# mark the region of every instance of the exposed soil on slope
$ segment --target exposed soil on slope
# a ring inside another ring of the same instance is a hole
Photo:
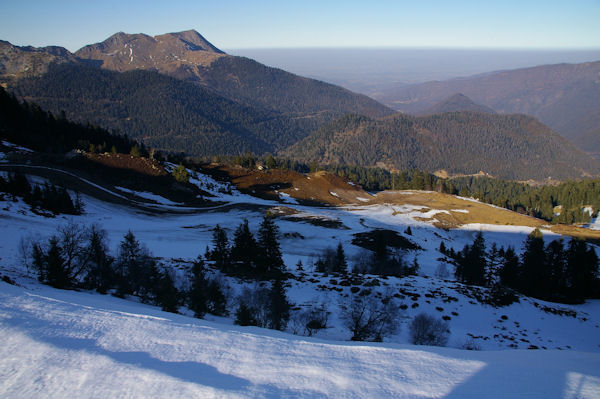
[[[245,168],[211,164],[204,170],[217,178],[230,181],[242,192],[262,198],[274,200],[282,199],[281,193],[286,194],[304,204],[325,205],[337,206],[360,202],[359,198],[366,199],[372,197],[359,186],[350,183],[341,177],[322,171],[306,175],[293,171],[277,169],[263,170],[250,170]]]

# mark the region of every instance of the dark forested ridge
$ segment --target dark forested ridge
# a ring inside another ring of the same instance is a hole
[[[506,179],[523,180],[566,179],[597,175],[600,171],[600,165],[567,141],[533,118],[523,115],[497,115],[473,112],[450,112],[423,117],[399,115],[377,120],[361,116],[352,115],[341,118],[329,124],[284,152],[286,156],[327,164],[384,165],[388,168],[403,169],[417,169],[428,171],[445,170],[452,174],[473,174],[483,171],[494,176]]]
[[[13,86],[15,94],[19,97],[37,103],[54,113],[65,111],[68,118],[81,122],[89,121],[105,127],[118,130],[155,148],[170,151],[182,151],[191,155],[236,154],[248,151],[259,153],[273,150],[277,145],[277,138],[284,141],[298,131],[287,125],[287,119],[273,112],[261,111],[235,103],[200,87],[153,72],[144,71],[112,72],[88,66],[69,64],[51,67],[48,73],[38,78],[22,79]],[[279,138],[274,132],[281,133]]]
[[[456,93],[462,93],[477,103],[490,107],[500,113],[521,113],[534,116],[554,130],[589,152],[600,152],[600,82],[598,78],[600,71],[600,61],[575,64],[566,64],[544,65],[534,67],[502,71],[443,81],[436,81],[400,87],[383,88],[374,98],[400,111],[411,113],[421,113],[448,97]]]
[[[326,123],[349,112],[378,116],[391,115],[393,111],[372,99],[337,86],[295,75],[275,68],[271,68],[249,59],[227,55],[213,46],[194,30],[157,36],[117,33],[102,43],[86,46],[74,55],[63,49],[59,65],[54,51],[6,45],[0,47],[0,81],[21,98],[35,102],[54,113],[65,111],[69,118],[81,122],[92,122],[142,140],[150,146],[168,151],[184,151],[190,155],[241,154],[250,151],[257,153],[273,152],[291,145]],[[35,74],[25,73],[41,63],[44,69],[37,68]]]
[[[10,46],[0,57],[0,80],[21,99],[37,104],[56,115],[63,113],[68,119],[116,130],[153,148],[167,152],[183,152],[189,156],[241,155],[249,152],[260,155],[271,153],[308,162],[370,166],[378,165],[388,169],[435,171],[444,170],[451,174],[474,174],[482,171],[496,177],[519,180],[556,180],[596,176],[600,171],[600,165],[533,118],[522,115],[496,115],[470,111],[446,112],[422,117],[399,115],[373,100],[333,85],[297,76],[275,68],[271,68],[246,58],[229,56],[214,47],[194,30],[157,36],[116,34],[104,42],[88,46],[77,52],[75,57],[66,50],[40,50]],[[48,58],[43,71],[6,80],[2,68],[24,57],[26,53],[35,53],[36,59],[22,66],[29,69],[41,57],[61,55],[60,66]],[[464,96],[452,96],[437,110],[483,109]]]
[[[138,143],[125,136],[113,133],[97,126],[77,124],[67,120],[64,114],[57,117],[41,108],[37,104],[21,103],[13,96],[10,95],[0,86],[0,137],[4,140],[41,152],[62,154],[74,149],[88,150],[91,145],[100,150],[127,153]]]
[[[422,113],[424,115],[429,115],[448,112],[470,111],[496,114],[496,112],[491,108],[474,102],[462,93],[457,93],[436,104]]]
[[[369,97],[351,92],[338,86],[298,76],[280,69],[269,67],[247,58],[227,55],[213,46],[197,32],[193,31],[170,33],[153,37],[147,35],[119,33],[112,36],[103,42],[87,46],[75,53],[77,57],[99,63],[103,68],[122,72],[135,69],[150,70],[195,83],[207,88],[229,99],[257,108],[263,108],[289,114],[323,114],[323,122],[346,113],[358,113],[376,117],[392,114],[393,111]]]

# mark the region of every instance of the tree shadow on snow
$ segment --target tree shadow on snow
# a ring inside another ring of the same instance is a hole
[[[600,386],[589,378],[590,373],[594,374],[592,379],[599,378],[600,374],[591,370],[597,370],[597,358],[593,359],[589,354],[581,354],[573,353],[572,359],[567,360],[568,366],[564,364],[565,358],[560,356],[561,352],[523,351],[513,352],[508,353],[500,353],[500,358],[485,360],[485,354],[480,358],[488,364],[462,382],[456,385],[452,391],[443,398],[450,399],[477,398],[483,397],[488,398],[579,398],[586,397],[584,392],[591,388],[595,390],[600,390]]]
[[[27,329],[26,333],[37,341],[46,343],[61,349],[83,351],[93,355],[104,356],[118,363],[158,372],[189,383],[197,384],[221,390],[242,392],[252,387],[252,383],[248,380],[220,372],[214,367],[203,363],[191,361],[166,361],[151,356],[145,352],[110,351],[97,345],[96,339],[68,337],[59,337],[49,336],[39,331]]]

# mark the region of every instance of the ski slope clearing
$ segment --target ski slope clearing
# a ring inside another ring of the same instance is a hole
[[[39,286],[32,290],[0,283],[0,378],[0,397],[70,397],[263,397],[267,398],[298,397],[490,398],[597,398],[600,394],[600,359],[599,355],[569,351],[529,351],[475,352],[452,349],[386,344],[364,344],[341,342],[326,342],[250,327],[227,326],[158,311],[151,307],[106,296],[57,290]]]

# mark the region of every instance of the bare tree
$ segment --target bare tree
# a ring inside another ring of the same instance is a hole
[[[450,335],[449,325],[447,322],[424,313],[420,313],[411,321],[410,330],[411,342],[416,345],[446,346]]]
[[[391,296],[387,296],[382,299],[379,299],[372,295],[359,296],[354,294],[349,305],[344,303],[341,307],[341,318],[345,326],[349,329],[352,334],[351,339],[355,341],[364,341],[369,340],[378,341],[382,341],[383,337],[395,333],[398,329],[398,325],[397,321],[399,314],[399,307],[395,305]]]

